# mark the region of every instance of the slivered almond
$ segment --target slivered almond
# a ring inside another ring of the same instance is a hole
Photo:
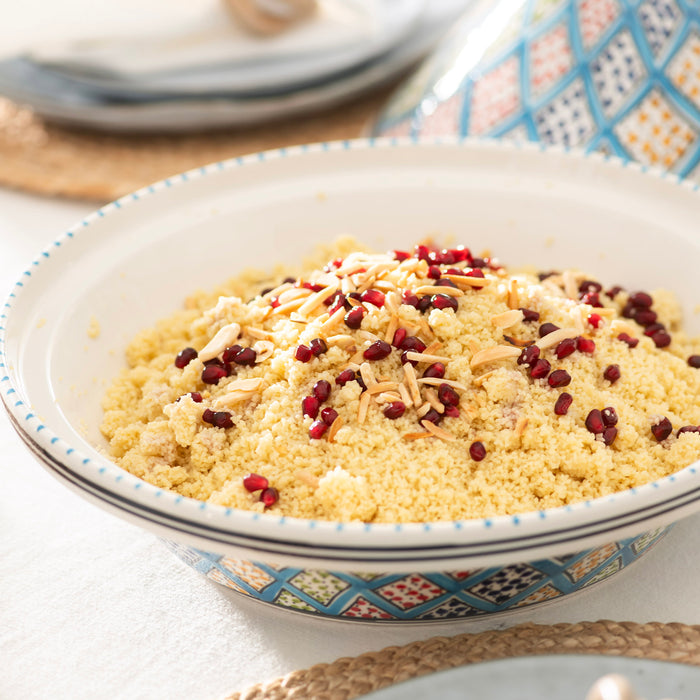
[[[621,319],[614,319],[611,323],[611,331],[614,333],[626,332],[634,338],[636,338],[639,330],[639,326],[633,326],[629,323]]]
[[[277,297],[280,304],[285,304],[289,302],[302,297],[306,298],[312,294],[311,290],[304,287],[293,287],[285,291]]]
[[[426,389],[424,393],[428,403],[440,414],[444,413],[445,407],[439,399],[437,393],[434,389]]]
[[[396,289],[396,285],[390,280],[385,280],[375,280],[373,287],[385,293],[392,291]]]
[[[424,334],[426,340],[430,341],[436,337],[426,320],[422,318],[418,318],[418,324],[421,330]]]
[[[244,335],[248,335],[254,338],[262,340],[274,340],[276,336],[272,333],[255,327],[246,327],[242,330]]]
[[[326,338],[326,343],[330,346],[339,346],[343,348],[348,348],[346,347],[355,343],[354,339],[352,336],[345,334],[338,334]]]
[[[512,346],[507,346],[497,345],[481,350],[471,357],[470,364],[472,369],[483,364],[516,357],[522,353],[519,349]]]
[[[319,330],[325,333],[341,322],[345,314],[345,309],[341,307],[335,311],[326,321],[322,323]]]
[[[470,277],[459,275],[453,275],[448,274],[442,275],[442,279],[446,279],[457,285],[460,289],[475,288],[481,288],[491,284],[492,280],[488,278]]]
[[[477,377],[473,377],[473,383],[477,386],[482,386],[484,381],[498,370],[491,370]]]
[[[467,391],[468,387],[461,383],[453,380],[449,380],[442,378],[423,377],[417,380],[417,383],[423,385],[438,386],[442,384],[447,384],[447,385],[462,391]]]
[[[272,315],[280,315],[288,313],[295,311],[304,303],[305,297],[301,297],[292,300],[281,305],[273,309]]]
[[[391,291],[385,294],[385,307],[393,314],[398,314],[399,305],[398,300],[398,295],[395,291]]]
[[[405,384],[401,383],[398,385],[398,389],[401,399],[408,409],[413,405],[413,401]]]
[[[437,340],[432,342],[425,348],[424,353],[430,355],[428,354],[433,354],[438,350],[443,347],[443,343]]]
[[[333,443],[335,437],[337,433],[343,425],[344,422],[342,416],[338,415],[331,425],[329,429],[327,438],[328,442]]]
[[[396,313],[392,313],[390,320],[385,333],[384,338],[385,342],[391,344],[393,340],[395,333],[398,328],[399,324],[399,319]]]
[[[363,424],[365,421],[371,399],[371,395],[364,391],[360,397],[358,411],[358,424]]]
[[[275,346],[270,340],[260,340],[253,344],[252,348],[256,353],[255,363],[257,364],[262,362],[269,358],[274,353]]]
[[[339,368],[341,371],[345,370],[350,369],[356,372],[359,370],[360,365],[356,363],[352,362],[349,361],[343,365]]]
[[[363,347],[357,350],[349,359],[349,363],[354,363],[360,365],[364,360],[364,352],[365,348]]]
[[[402,397],[397,393],[393,391],[386,391],[379,394],[375,395],[375,400],[378,403],[390,403],[396,401],[402,401]]]
[[[341,291],[346,295],[347,295],[356,291],[356,287],[351,278],[349,277],[343,277],[341,281]]]
[[[541,349],[546,349],[556,345],[564,339],[574,338],[581,334],[577,328],[568,327],[570,328],[561,328],[546,335],[536,341],[535,345]]]
[[[233,390],[246,392],[259,390],[262,386],[264,382],[263,378],[259,377],[235,380],[229,383],[226,388],[227,391],[233,391]]]
[[[491,323],[499,328],[508,328],[518,323],[523,320],[524,316],[523,312],[518,309],[511,309],[511,310],[495,315],[491,317]]]
[[[443,294],[448,296],[459,297],[463,296],[464,294],[463,290],[448,286],[426,285],[427,286],[422,286],[415,289],[415,293],[420,296],[439,294]]]
[[[367,391],[370,395],[374,395],[382,393],[386,391],[392,391],[398,388],[399,385],[398,382],[377,382],[371,386],[367,384]]]
[[[434,436],[447,441],[456,441],[456,437],[452,434],[427,420],[422,420],[421,424],[426,430],[434,435]]]
[[[600,307],[595,309],[595,313],[603,317],[612,317],[616,315],[616,310],[612,308],[604,307]]]
[[[240,334],[241,328],[238,323],[230,323],[220,329],[198,354],[199,358],[203,363],[216,357],[228,347],[233,344]]]
[[[401,439],[408,440],[414,440],[433,437],[435,436],[430,432],[425,432],[421,433],[415,432],[417,433],[408,433],[403,435]]]
[[[357,299],[351,297],[347,297],[346,300],[347,303],[354,307],[361,306],[361,302]]]
[[[431,404],[427,401],[426,401],[416,410],[416,414],[417,414],[419,418],[421,418],[431,410]]]
[[[575,276],[572,270],[565,270],[562,274],[562,279],[564,291],[566,295],[569,299],[578,299],[578,286],[576,282]]]
[[[303,316],[306,316],[318,307],[322,305],[324,301],[334,295],[337,291],[339,287],[339,281],[336,279],[335,283],[316,293],[306,300],[302,306],[298,309],[298,313]]]
[[[309,323],[308,319],[301,316],[295,311],[292,311],[290,315],[289,320],[294,323],[303,324],[305,325]]]
[[[265,300],[277,297],[284,292],[289,289],[293,289],[293,283],[286,282],[264,294],[261,298]]]
[[[515,428],[515,434],[517,437],[521,437],[526,429],[529,422],[527,417],[521,415],[518,419]]]
[[[450,358],[442,356],[426,354],[426,352],[420,353],[413,351],[406,351],[406,358],[411,361],[415,361],[421,363],[432,363],[439,362],[444,364],[449,362]]]
[[[530,340],[518,339],[504,334],[503,339],[508,343],[516,347],[521,347],[519,348],[527,347],[533,344],[536,341]]]
[[[373,370],[371,366],[368,362],[363,362],[360,366],[359,370],[362,378],[365,384],[368,389],[373,385],[378,384]]]
[[[258,393],[254,391],[230,391],[216,398],[213,405],[218,408],[221,407],[228,407],[238,403],[247,401]]]
[[[377,335],[369,331],[365,330],[358,331],[358,335],[361,339],[366,341],[375,342],[381,339]]]
[[[518,281],[515,279],[511,279],[508,290],[507,305],[512,310],[518,309],[519,305]]]
[[[467,342],[468,347],[472,355],[476,355],[480,350],[480,346],[473,339],[469,339]]]
[[[317,488],[319,484],[319,479],[307,470],[302,468],[297,470],[294,475],[297,479],[308,486],[313,489]],[[330,441],[330,434],[329,439]]]
[[[416,380],[416,374],[414,368],[410,363],[403,364],[404,378],[410,393],[414,405],[418,406],[421,402],[420,389]]]

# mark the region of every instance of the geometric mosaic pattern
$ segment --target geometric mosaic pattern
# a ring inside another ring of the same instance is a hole
[[[528,140],[604,152],[700,179],[700,6],[686,0],[526,0],[522,3],[495,0],[484,15],[483,3],[475,3],[463,21],[431,58],[432,78],[428,81],[423,70],[419,90],[411,91],[411,77],[399,92],[413,95],[413,101],[404,100],[399,107],[391,102],[374,124],[373,135],[456,135]],[[466,50],[492,33],[492,42],[472,52]],[[472,59],[455,61],[462,48]],[[440,84],[439,97],[433,90]]]
[[[580,590],[608,578],[645,554],[671,527],[656,529],[638,536],[571,555],[500,567],[435,573],[385,574],[350,573],[294,568],[240,560],[204,552],[167,541],[166,545],[183,561],[216,582],[243,594],[278,607],[310,615],[376,622],[461,619],[543,603]]]

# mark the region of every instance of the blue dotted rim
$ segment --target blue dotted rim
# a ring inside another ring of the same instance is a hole
[[[12,288],[0,316],[0,397],[18,434],[35,456],[59,477],[126,516],[137,516],[142,525],[207,540],[209,546],[243,547],[259,556],[280,554],[343,561],[412,562],[494,556],[512,560],[514,554],[551,546],[563,551],[585,540],[609,541],[611,532],[640,532],[654,523],[672,523],[681,509],[684,516],[700,504],[700,482],[697,478],[697,462],[670,476],[632,490],[569,506],[516,515],[473,520],[402,525],[343,523],[297,519],[228,508],[186,498],[158,488],[132,476],[107,459],[91,457],[58,436],[34,414],[23,397],[21,383],[14,384],[5,351],[6,327],[16,301],[36,281],[38,268],[52,259],[52,254],[104,218],[170,188],[185,186],[190,181],[243,167],[256,167],[282,158],[348,150],[357,151],[444,147],[483,152],[546,152],[601,162],[626,170],[649,175],[695,193],[700,185],[682,180],[678,175],[606,155],[540,144],[444,137],[431,139],[392,139],[374,138],[314,144],[263,152],[215,163],[171,177],[127,195],[95,211],[59,237],[35,259]]]

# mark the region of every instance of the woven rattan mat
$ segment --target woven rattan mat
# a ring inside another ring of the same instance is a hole
[[[345,700],[421,675],[470,663],[523,655],[559,653],[607,654],[687,663],[700,666],[700,627],[679,624],[616,622],[604,621],[546,626],[526,624],[503,630],[461,635],[453,637],[436,637],[399,647],[391,647],[352,658],[341,658],[330,664],[319,664],[308,669],[296,671],[276,680],[252,686],[244,691],[227,696],[226,700]]]
[[[0,184],[42,194],[104,201],[112,199],[171,175],[212,162],[253,152],[305,143],[358,137],[397,83],[397,79],[392,84],[346,104],[307,116],[247,128],[186,135],[143,135],[110,134],[66,128],[45,122],[29,110],[0,97]]]

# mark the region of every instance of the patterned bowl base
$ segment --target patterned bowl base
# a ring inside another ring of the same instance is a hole
[[[433,621],[465,618],[508,611],[553,600],[561,596],[582,590],[611,576],[639,558],[670,530],[671,526],[646,532],[642,535],[574,554],[515,565],[442,573],[399,574],[347,573],[285,567],[234,559],[202,551],[165,540],[165,544],[183,561],[216,582],[255,599],[289,610],[350,621]]]

